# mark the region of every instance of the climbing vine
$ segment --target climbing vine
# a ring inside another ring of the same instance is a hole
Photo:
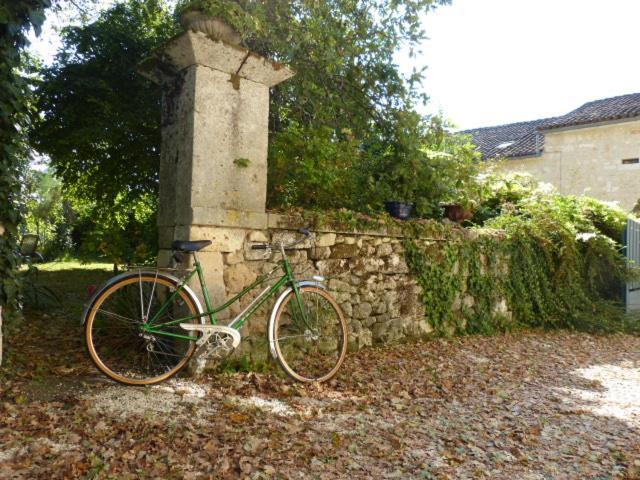
[[[621,238],[621,218],[613,214],[603,223],[604,215],[593,215],[594,200],[577,200],[556,196],[546,203],[541,202],[530,208],[526,206],[518,214],[508,213],[494,219],[489,225],[501,230],[473,230],[464,238],[452,239],[442,248],[436,248],[416,237],[406,239],[404,243],[406,260],[421,287],[426,318],[439,333],[480,333],[489,334],[521,326],[606,331],[628,328],[620,302],[623,283],[635,272],[629,271],[616,239]]]
[[[19,70],[21,65],[21,51],[27,43],[26,32],[32,25],[37,31],[44,20],[44,10],[52,4],[50,0],[14,0],[0,5],[0,86],[0,162],[0,305],[10,305],[16,301],[19,281],[17,273],[18,260],[16,256],[19,215],[18,203],[20,191],[19,170],[26,157],[26,147],[21,138],[27,121],[26,114],[28,90]]]

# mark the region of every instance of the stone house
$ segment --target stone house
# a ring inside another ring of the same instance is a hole
[[[460,133],[469,134],[486,160],[502,159],[501,168],[510,171],[530,173],[541,181],[551,183],[563,194],[583,194],[607,201],[617,201],[624,209],[632,209],[640,197],[640,93],[636,93],[589,102],[563,116],[497,126],[466,130]]]

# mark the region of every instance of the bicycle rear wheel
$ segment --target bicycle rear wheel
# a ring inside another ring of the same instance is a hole
[[[285,298],[276,313],[274,335],[277,360],[285,372],[294,379],[303,382],[321,382],[331,379],[337,372],[344,360],[347,349],[347,326],[342,312],[336,301],[323,289],[311,286],[306,286],[299,289],[299,298],[293,290]]]
[[[172,278],[148,272],[133,273],[108,286],[99,293],[88,310],[85,325],[85,337],[89,355],[99,370],[114,380],[129,385],[149,385],[161,382],[176,374],[187,364],[195,349],[196,332],[187,332],[177,324],[160,327],[163,333],[149,333],[143,329],[144,321],[152,318],[167,301],[168,306],[153,324],[157,325],[181,318],[198,315],[197,302],[184,288],[169,302],[171,296],[177,289],[177,284]],[[185,323],[201,323],[201,318],[194,318]],[[183,338],[175,337],[170,334],[179,335]]]

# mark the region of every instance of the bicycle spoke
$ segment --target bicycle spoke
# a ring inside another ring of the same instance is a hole
[[[118,314],[101,309],[99,309],[96,311],[112,317],[119,320],[132,324],[140,324],[141,322]]]
[[[285,302],[278,313],[276,329],[276,341],[278,360],[285,370],[296,379],[304,381],[325,380],[333,376],[342,362],[346,349],[346,327],[340,312],[327,294],[319,289],[302,287],[298,295],[291,294]]]
[[[185,318],[192,322],[201,321],[196,317],[197,311],[195,305],[186,292],[181,290],[174,298],[170,297],[175,291],[175,283],[158,275],[137,272],[111,288],[108,294],[97,299],[86,327],[91,331],[89,351],[96,364],[104,373],[117,380],[125,383],[148,384],[156,383],[174,374],[183,367],[195,348],[196,335],[189,339],[177,337],[163,338],[146,330],[142,319],[138,319],[139,315],[149,318],[162,308],[163,312],[158,318],[162,321],[170,321],[175,318]],[[171,333],[184,333],[177,325],[170,325],[162,328],[162,332]]]

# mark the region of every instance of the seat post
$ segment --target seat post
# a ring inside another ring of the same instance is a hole
[[[202,293],[203,298],[206,306],[207,312],[210,312],[214,309],[213,304],[210,297],[203,270],[199,261],[198,262],[196,251],[193,251],[194,264],[198,277]],[[209,316],[212,324],[216,324],[217,320],[214,314],[210,313]]]

